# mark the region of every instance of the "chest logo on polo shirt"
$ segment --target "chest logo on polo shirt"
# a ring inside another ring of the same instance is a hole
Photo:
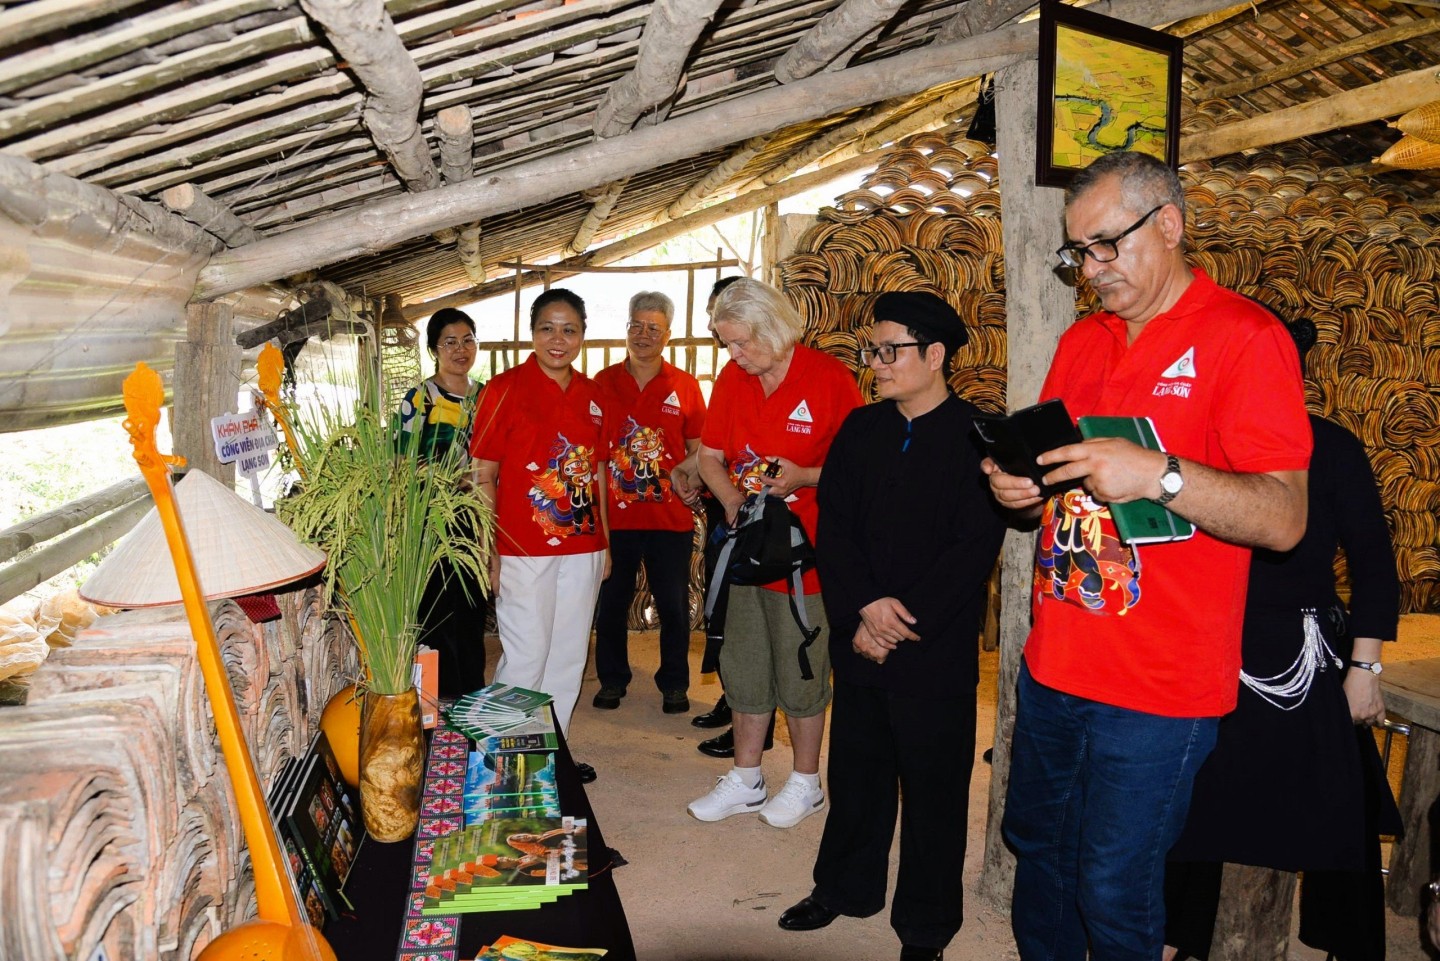
[[[676,391],[672,390],[662,403],[662,412],[673,415],[678,415],[681,413],[680,406],[680,400]]]
[[[807,400],[802,399],[787,417],[786,431],[792,433],[811,434],[813,429],[813,418]]]
[[[1192,345],[1162,373],[1152,392],[1156,397],[1173,396],[1188,398],[1197,374],[1194,355],[1195,349]]]
[[[626,432],[611,446],[609,487],[619,509],[626,509],[630,503],[647,501],[664,502],[670,490],[670,473],[663,465],[666,455],[666,442],[664,430],[641,425],[632,416],[627,418]]]
[[[594,451],[588,447],[573,445],[563,434],[557,434],[544,469],[532,474],[533,484],[528,494],[532,507],[533,520],[550,539],[547,543],[559,544],[555,539],[578,535],[594,535],[597,530],[597,515],[595,505]]]
[[[592,418],[597,424],[601,423],[603,416],[602,408],[592,399],[589,404],[589,412]]]

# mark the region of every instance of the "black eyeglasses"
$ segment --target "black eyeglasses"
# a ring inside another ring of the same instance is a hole
[[[868,366],[873,359],[879,359],[881,363],[888,365],[895,362],[898,349],[906,347],[915,347],[923,351],[930,344],[920,341],[915,342],[893,343],[881,343],[869,348],[860,348],[858,352],[859,361],[862,366]]]
[[[1087,255],[1099,263],[1107,263],[1115,260],[1118,256],[1118,245],[1121,240],[1139,229],[1157,212],[1166,205],[1162,204],[1153,208],[1114,238],[1097,240],[1087,245],[1076,243],[1066,244],[1056,250],[1056,254],[1064,265],[1071,268],[1081,268]]]

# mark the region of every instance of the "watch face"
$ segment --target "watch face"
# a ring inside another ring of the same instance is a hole
[[[1182,489],[1183,483],[1183,476],[1177,473],[1171,472],[1163,475],[1160,481],[1162,489],[1167,493],[1174,494],[1178,493]]]

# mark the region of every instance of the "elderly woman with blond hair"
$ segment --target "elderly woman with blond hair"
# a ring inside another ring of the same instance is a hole
[[[713,330],[732,358],[716,379],[699,452],[699,473],[733,524],[748,492],[765,492],[785,499],[813,542],[817,518],[816,487],[829,446],[847,414],[862,403],[853,373],[843,363],[800,343],[804,324],[783,293],[761,282],[742,278],[719,293],[713,315]],[[737,814],[756,813],[769,825],[787,829],[825,806],[819,775],[819,756],[830,695],[828,640],[818,578],[813,570],[804,575],[806,615],[822,632],[808,650],[811,678],[802,677],[800,652],[804,637],[791,612],[786,582],[731,588],[720,665],[733,718],[735,763],[710,792],[688,805],[689,814],[702,821],[717,821]],[[793,749],[793,773],[778,793],[768,796],[760,765],[770,714],[777,707],[785,712]]]

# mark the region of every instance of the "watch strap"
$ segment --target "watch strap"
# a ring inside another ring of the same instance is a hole
[[[1368,662],[1351,659],[1347,664],[1352,667],[1367,671],[1378,676],[1382,671],[1382,664],[1379,662]]]

